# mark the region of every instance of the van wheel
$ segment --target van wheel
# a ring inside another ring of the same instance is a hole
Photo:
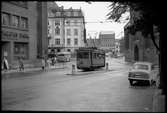
[[[133,80],[129,80],[130,85],[133,86]]]

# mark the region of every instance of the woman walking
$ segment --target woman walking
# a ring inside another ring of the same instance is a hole
[[[3,68],[6,72],[9,68],[9,65],[7,60],[5,56],[4,55],[3,64]]]

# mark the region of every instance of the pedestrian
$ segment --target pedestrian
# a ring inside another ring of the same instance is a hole
[[[42,70],[46,70],[45,69],[46,64],[45,66],[45,60],[46,59],[42,58]]]
[[[54,57],[51,58],[52,66],[54,66]]]
[[[57,62],[57,59],[55,55],[54,60],[54,64],[58,63]]]
[[[5,71],[5,72],[9,69],[9,65],[6,57],[4,55],[3,62],[3,68]]]
[[[22,57],[18,57],[19,69],[19,71],[24,71],[24,65]]]

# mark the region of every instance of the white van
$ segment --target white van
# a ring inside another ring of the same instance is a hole
[[[70,61],[71,55],[71,53],[69,52],[60,52],[58,53],[57,54],[57,61],[60,62],[66,62]]]

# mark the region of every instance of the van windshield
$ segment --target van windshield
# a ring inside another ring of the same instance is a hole
[[[133,66],[133,69],[140,69],[145,70],[149,70],[149,69],[148,65],[141,64],[137,64]]]

